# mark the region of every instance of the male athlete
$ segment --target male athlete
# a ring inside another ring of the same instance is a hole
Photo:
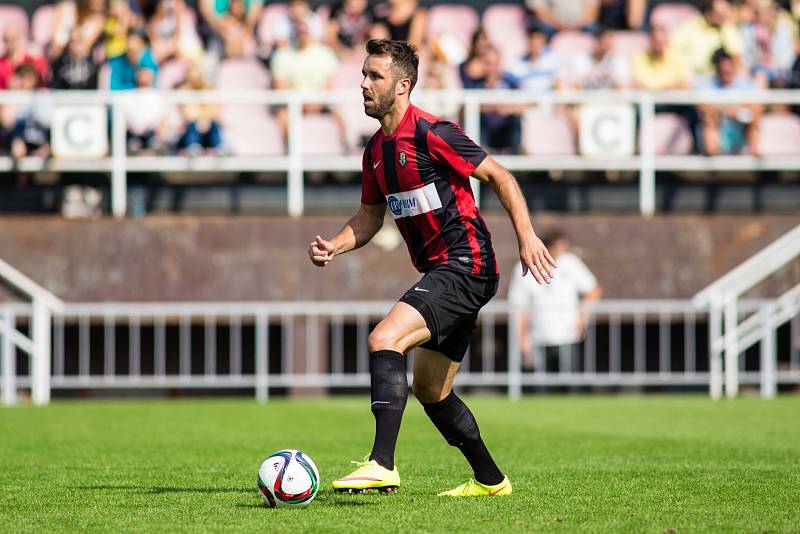
[[[379,121],[381,127],[366,145],[363,160],[361,207],[340,232],[327,241],[317,235],[308,252],[316,266],[328,265],[336,256],[365,245],[382,226],[387,205],[407,245],[415,267],[425,276],[405,293],[369,336],[372,411],[377,424],[372,452],[355,471],[332,482],[336,491],[396,490],[401,482],[393,457],[408,393],[405,354],[416,346],[412,389],[428,416],[449,444],[459,449],[474,470],[474,479],[440,495],[454,496],[511,495],[512,485],[495,463],[482,440],[474,415],[452,389],[454,377],[467,349],[478,311],[496,294],[499,274],[489,232],[479,213],[469,183],[470,174],[491,186],[513,221],[524,275],[529,270],[539,283],[549,282],[556,264],[533,230],[524,199],[515,178],[466,136],[459,127],[416,108],[408,101],[418,77],[418,58],[414,47],[402,41],[369,40],[361,85],[365,113]]]

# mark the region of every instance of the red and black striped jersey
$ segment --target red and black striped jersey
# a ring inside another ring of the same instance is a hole
[[[455,124],[427,113],[410,104],[396,131],[387,137],[380,129],[369,141],[365,149],[362,165],[362,204],[371,205],[386,203],[408,248],[414,266],[423,273],[437,266],[446,265],[477,275],[499,275],[489,231],[477,208],[468,177],[486,157],[486,152],[476,144]]]

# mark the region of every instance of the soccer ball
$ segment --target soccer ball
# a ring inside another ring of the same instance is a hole
[[[266,504],[270,507],[306,507],[315,497],[319,487],[320,478],[318,470],[312,459],[302,452],[291,449],[286,449],[274,453],[265,459],[259,469],[257,482],[259,491]]]

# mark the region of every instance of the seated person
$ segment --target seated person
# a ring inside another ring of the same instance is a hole
[[[647,0],[600,0],[600,9],[598,23],[616,30],[642,30],[645,24],[645,18],[647,10]]]
[[[485,30],[478,28],[473,34],[469,51],[466,59],[459,67],[459,74],[463,88],[468,89],[481,86],[485,77],[485,66],[482,55],[491,45]]]
[[[308,0],[290,0],[288,4],[288,11],[286,15],[277,19],[273,25],[272,30],[272,35],[275,41],[275,47],[280,48],[288,45],[297,46],[300,38],[300,25],[304,26],[304,32],[314,41],[322,41],[324,38],[324,26],[321,18],[311,8]]]
[[[231,58],[255,55],[256,47],[254,34],[250,29],[247,22],[247,13],[244,0],[230,0],[228,12],[217,20],[216,28],[223,42],[223,53],[225,58]]]
[[[367,0],[341,0],[334,5],[328,23],[326,42],[341,56],[359,56],[363,53],[364,47],[370,36],[370,30],[374,19]]]
[[[374,12],[375,24],[383,27],[388,34],[390,39],[407,41],[421,49],[425,39],[426,11],[418,5],[417,0],[388,0],[387,2],[376,6]]]
[[[162,0],[149,5],[144,13],[147,33],[154,58],[160,64],[170,59],[179,58],[192,60],[199,59],[203,52],[199,37],[193,24],[188,23],[194,19],[186,17],[186,7],[183,0]]]
[[[782,88],[787,87],[791,69],[796,57],[796,31],[790,17],[776,6],[773,0],[756,0],[753,12],[753,20],[742,25],[741,30],[744,48],[743,53],[743,62],[761,87]]]
[[[78,30],[79,37],[83,42],[81,47],[93,49],[101,39],[104,31],[106,15],[105,11],[106,7],[105,0],[61,0],[56,7],[52,26],[53,30],[49,43],[48,58],[55,59],[60,56],[71,39],[71,33],[74,27]]]
[[[514,63],[508,71],[520,88],[527,89],[553,89],[558,85],[560,70],[560,62],[558,56],[547,46],[548,42],[547,34],[539,28],[533,28],[529,31],[528,40],[528,51],[525,57]]]
[[[178,144],[179,149],[191,155],[198,155],[204,152],[215,154],[222,146],[221,132],[218,120],[218,107],[213,104],[205,103],[201,104],[185,104],[179,107],[185,127]],[[186,81],[178,88],[184,90],[209,90],[210,86],[206,82],[200,68],[194,63],[187,72]]]
[[[139,69],[149,69],[156,75],[158,71],[158,66],[150,49],[146,34],[137,30],[131,29],[128,34],[126,53],[108,60],[110,71],[110,90],[129,90],[137,87],[136,75]]]
[[[704,151],[707,155],[730,154],[741,153],[748,145],[751,154],[758,155],[758,138],[760,118],[763,112],[763,106],[758,104],[740,104],[728,105],[700,104],[699,109],[702,140]],[[733,57],[723,49],[719,49],[712,55],[712,61],[715,68],[715,75],[712,80],[698,88],[715,91],[736,90],[749,90],[757,87],[749,77],[738,75]]]
[[[529,11],[529,19],[527,23],[528,28],[538,27],[551,38],[557,31],[570,30],[594,31],[598,20],[600,9],[600,0],[526,0],[526,5]]]
[[[92,52],[79,37],[78,31],[75,27],[72,31],[73,39],[71,39],[65,50],[52,65],[52,88],[57,89],[94,90],[98,89],[98,79],[99,67]]]
[[[583,53],[575,56],[569,70],[566,75],[566,83],[571,87],[577,89],[620,89],[628,87],[630,83],[630,75],[626,58],[614,52],[614,32],[607,28],[601,28],[596,33],[597,43],[594,50],[591,54]]]
[[[49,156],[49,138],[51,103],[47,94],[37,93],[30,102],[19,106],[9,107],[3,109],[4,118],[3,122],[10,125],[9,129],[3,136],[1,144],[4,150],[9,151],[13,159],[17,159],[30,155],[36,155],[44,157]],[[32,63],[21,63],[15,70],[9,85],[9,89],[23,91],[34,91],[43,87],[41,76],[37,68]]]
[[[649,32],[649,45],[647,49],[634,54],[631,60],[632,84],[634,88],[655,91],[680,90],[689,88],[691,84],[691,73],[687,60],[673,48],[669,46],[667,29],[661,25],[652,25]]]
[[[519,153],[521,141],[521,112],[525,106],[501,105],[481,105],[480,123],[481,127],[480,135],[481,144],[496,153],[514,154]],[[518,87],[514,79],[502,69],[500,55],[496,48],[490,45],[482,54],[484,65],[485,77],[478,88],[489,89],[517,89]]]
[[[127,130],[127,145],[129,154],[152,154],[158,151],[163,145],[162,140],[165,139],[166,119],[168,109],[160,92],[153,87],[155,73],[150,69],[146,68],[139,68],[136,73],[136,80],[137,86],[131,97],[123,100],[122,107],[126,122]]]
[[[0,59],[0,90],[8,88],[15,71],[18,66],[27,63],[32,64],[37,70],[42,80],[46,80],[48,75],[48,65],[46,60],[41,56],[30,54],[22,41],[20,29],[14,25],[8,24],[3,28],[2,39],[6,50]]]

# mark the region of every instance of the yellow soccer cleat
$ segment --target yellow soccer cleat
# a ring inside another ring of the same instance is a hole
[[[496,485],[490,486],[482,484],[471,478],[465,483],[451,490],[440,493],[437,496],[465,497],[470,496],[503,496],[512,494],[512,486],[507,476],[502,481]]]
[[[381,466],[373,460],[369,460],[367,455],[362,462],[354,461],[350,462],[358,466],[353,472],[332,482],[333,489],[337,492],[341,492],[360,493],[364,491],[377,490],[383,493],[392,492],[398,489],[400,485],[400,479],[396,464],[393,470],[389,470]]]

